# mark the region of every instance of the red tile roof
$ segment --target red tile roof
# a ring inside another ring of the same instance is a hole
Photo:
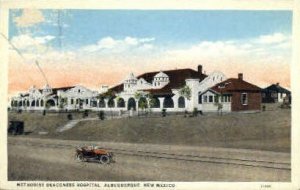
[[[66,86],[68,87],[64,87],[52,88],[53,95],[55,93],[56,95],[57,91],[61,90],[64,91],[65,91],[75,87],[76,86]]]
[[[199,72],[192,69],[178,69],[176,70],[170,70],[162,71],[163,72],[169,76],[169,81],[170,81],[167,85],[160,89],[152,89],[144,90],[156,95],[171,95],[172,93],[171,89],[177,89],[182,88],[185,84],[185,80],[188,79],[198,79],[201,81],[208,76],[202,73],[201,75]],[[160,71],[154,71],[156,72],[151,72],[142,74],[136,77],[139,78],[137,79],[144,78],[148,83],[152,83],[152,79],[153,80],[155,75],[159,73]],[[109,89],[116,92],[120,92],[123,91],[123,84],[120,84],[116,86]]]
[[[211,88],[210,89],[216,92],[221,93],[228,93],[242,91],[260,92],[261,90],[261,88],[257,86],[247,82],[241,79],[231,78],[230,78],[226,80],[217,84]]]
[[[115,93],[118,93],[123,91],[124,89],[124,85],[122,84],[120,84],[115,86],[111,88],[108,89]]]

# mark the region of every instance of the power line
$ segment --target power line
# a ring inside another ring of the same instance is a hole
[[[42,74],[45,80],[47,85],[49,85],[47,78],[45,74],[41,68],[37,60],[35,60],[35,62],[38,68]]]
[[[22,53],[21,52],[3,33],[0,33],[3,38],[6,39],[11,46],[23,60],[25,63],[26,61],[26,60]],[[46,82],[47,86],[48,84],[49,86],[47,78],[45,74],[39,65],[38,61],[36,60],[35,59],[35,64],[36,64],[43,77]],[[29,76],[31,80],[32,81],[33,81],[31,77]]]

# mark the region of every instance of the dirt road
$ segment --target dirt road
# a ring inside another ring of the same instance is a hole
[[[258,151],[242,149],[215,148],[209,147],[176,146],[144,144],[97,142],[44,139],[17,137],[9,137],[8,142],[8,180],[61,180],[66,181],[70,180],[91,181],[133,181],[137,180],[150,181],[290,181],[290,154],[267,151]],[[88,145],[93,144],[109,149],[115,153],[115,163],[107,165],[103,165],[96,163],[85,163],[74,160],[75,145]]]

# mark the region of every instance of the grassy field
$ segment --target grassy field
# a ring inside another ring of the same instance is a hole
[[[234,113],[220,116],[216,114],[207,115],[189,118],[186,118],[181,115],[169,115],[166,117],[140,117],[109,120],[82,121],[75,127],[67,131],[60,133],[55,132],[56,128],[62,126],[68,122],[66,114],[47,114],[45,117],[40,114],[27,113],[17,114],[10,114],[9,118],[25,120],[26,130],[32,132],[29,136],[44,138],[53,138],[73,140],[82,140],[139,143],[166,144],[201,146],[234,147],[235,148],[248,148],[252,149],[290,152],[291,113],[289,109],[277,109],[273,105],[269,105],[266,112],[248,114]],[[48,135],[39,135],[38,132],[43,130],[48,131]],[[89,117],[96,117],[94,113]],[[82,117],[79,114],[74,117]]]

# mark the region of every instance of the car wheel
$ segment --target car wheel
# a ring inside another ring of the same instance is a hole
[[[76,154],[76,160],[79,161],[85,161],[83,154]]]
[[[107,155],[101,155],[99,159],[99,162],[102,164],[109,164],[110,162],[110,157]]]

